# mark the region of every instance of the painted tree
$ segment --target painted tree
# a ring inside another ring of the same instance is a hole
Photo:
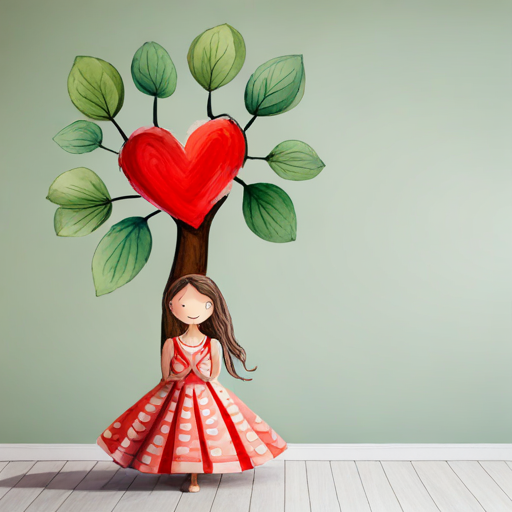
[[[88,56],[77,56],[68,77],[68,90],[72,103],[89,119],[113,122],[125,142],[118,152],[104,146],[102,130],[95,122],[80,119],[61,130],[53,140],[68,153],[83,154],[99,148],[119,155],[119,165],[137,194],[112,198],[100,177],[89,168],[79,167],[63,173],[51,184],[47,198],[60,207],[55,211],[54,226],[57,236],[80,237],[92,233],[110,218],[115,201],[142,198],[156,206],[157,210],[145,217],[137,216],[126,218],[113,225],[97,246],[92,261],[92,273],[97,297],[109,293],[131,281],[145,265],[151,253],[152,238],[148,223],[152,216],[165,211],[177,224],[176,248],[171,270],[162,296],[162,345],[168,337],[179,335],[183,330],[168,308],[170,286],[178,277],[193,273],[205,275],[207,270],[209,232],[214,217],[227,198],[234,181],[243,186],[243,214],[247,225],[256,235],[269,242],[282,243],[295,241],[297,222],[293,202],[283,188],[267,183],[247,184],[237,175],[247,160],[263,160],[283,179],[298,181],[314,178],[325,166],[313,149],[303,141],[289,140],[279,143],[266,157],[248,156],[247,131],[258,117],[282,114],[294,108],[302,99],[305,88],[305,74],[302,55],[290,55],[275,58],[259,66],[251,76],[245,88],[245,105],[251,117],[243,129],[229,114],[214,115],[212,109],[212,92],[229,83],[240,72],[245,60],[245,44],[240,32],[225,24],[205,31],[193,40],[188,53],[188,64],[193,77],[208,92],[207,111],[209,121],[194,130],[183,147],[169,131],[158,126],[158,100],[172,96],[177,86],[177,70],[167,51],[156,42],[147,42],[137,50],[132,60],[131,74],[138,91],[153,97],[153,127],[138,129],[128,138],[115,119],[124,103],[124,82],[116,68],[104,60]]]

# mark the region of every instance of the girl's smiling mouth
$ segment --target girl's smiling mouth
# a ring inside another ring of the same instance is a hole
[[[188,318],[192,319],[196,319],[199,318],[199,315],[195,317],[192,317],[188,316]]]

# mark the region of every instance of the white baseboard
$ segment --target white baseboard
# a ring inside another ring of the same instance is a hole
[[[281,460],[383,460],[387,461],[400,460],[512,460],[512,444],[289,444],[287,450],[277,458]],[[0,461],[43,460],[112,460],[97,444],[0,444]]]
[[[379,460],[383,461],[432,460],[512,460],[512,444],[290,444],[288,449],[281,456],[281,460]]]

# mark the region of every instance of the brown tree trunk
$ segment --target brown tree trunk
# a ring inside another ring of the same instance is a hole
[[[192,274],[199,274],[206,275],[207,270],[209,234],[212,221],[215,215],[227,198],[227,196],[225,196],[217,202],[206,216],[202,224],[197,229],[175,218],[177,225],[177,237],[175,253],[172,268],[163,294],[162,305],[161,346],[165,343],[166,339],[182,334],[180,325],[170,311],[169,302],[171,298],[168,294],[170,288],[174,281],[185,275]]]

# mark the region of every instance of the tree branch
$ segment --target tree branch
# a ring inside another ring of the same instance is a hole
[[[144,220],[149,220],[149,218],[150,218],[162,212],[160,211],[162,210],[157,210],[153,212],[145,217],[144,216]]]
[[[157,117],[157,97],[155,94],[154,98],[153,109],[153,123],[155,127],[159,127]]]
[[[115,120],[114,118],[109,119],[111,120],[115,127],[116,127],[123,138],[125,142],[129,139],[128,138],[124,132]]]
[[[115,154],[119,154],[119,153],[100,144],[99,147],[105,150]]]
[[[210,119],[214,119],[213,113],[212,110],[212,106],[211,91],[208,92],[207,109],[207,114]]]
[[[251,119],[247,124],[244,129],[244,132],[246,132],[254,122],[256,120],[257,116],[258,115],[254,115]]]
[[[235,176],[234,178],[234,182],[235,181],[240,184],[244,187],[247,187],[247,185],[242,179],[237,176]]]
[[[139,198],[143,196],[137,195],[125,195],[127,196],[122,196],[111,199],[110,202],[112,202],[126,199],[135,198]]]

